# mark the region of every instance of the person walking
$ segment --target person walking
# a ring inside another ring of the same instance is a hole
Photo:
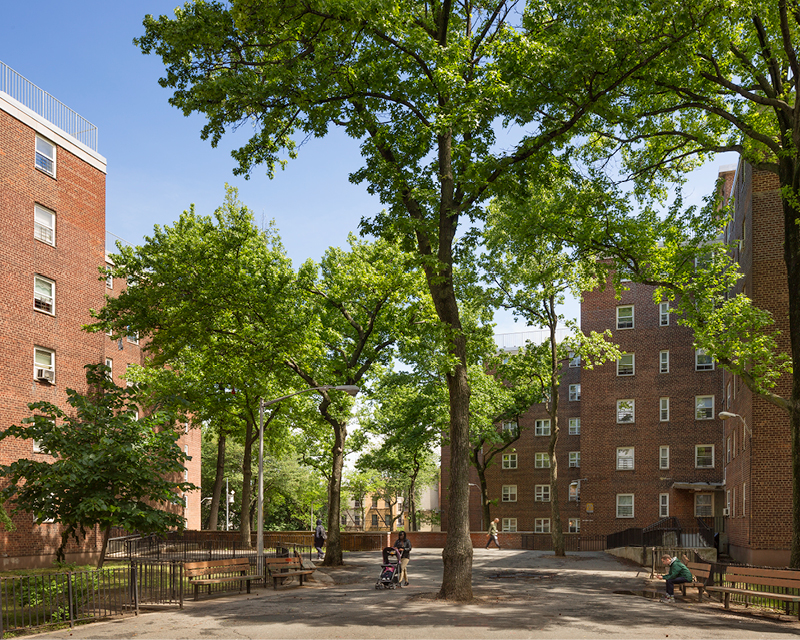
[[[323,557],[323,553],[322,548],[327,538],[327,535],[323,526],[320,518],[316,522],[316,527],[314,535],[314,546],[317,552],[317,560],[321,560]]]
[[[408,586],[407,566],[410,559],[410,552],[412,548],[410,541],[407,539],[407,535],[405,531],[400,531],[394,546],[397,549],[401,551],[400,566],[401,571],[400,576],[400,583],[404,586]]]
[[[669,573],[665,575],[658,575],[657,577],[665,579],[666,583],[666,595],[662,602],[667,603],[674,603],[674,585],[693,581],[693,577],[686,565],[676,558],[674,558],[665,553],[661,558],[663,564],[670,569]]]
[[[488,532],[488,538],[487,543],[485,548],[488,549],[492,542],[496,545],[499,551],[500,547],[498,537],[498,529],[497,525],[499,522],[499,518],[495,518],[490,524]]]

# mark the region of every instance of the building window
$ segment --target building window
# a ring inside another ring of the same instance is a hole
[[[361,526],[361,516],[359,515],[355,515],[354,518],[354,523],[357,527]]]
[[[378,515],[376,514],[372,514],[371,519],[371,526],[374,527],[378,527]]]
[[[696,493],[694,501],[695,503],[695,517],[713,517],[713,494],[707,493]]]
[[[389,514],[385,514],[383,518],[383,519],[385,526],[391,527],[392,520],[392,516]]]
[[[742,508],[741,515],[743,518],[746,514],[746,483],[743,483],[742,488]]]
[[[106,285],[108,289],[113,289],[113,276],[109,274],[108,274],[106,278]]]
[[[661,422],[668,422],[670,418],[670,402],[668,397],[662,397],[659,401],[659,413]]]
[[[535,436],[550,436],[551,432],[551,422],[548,418],[547,420],[535,420]]]
[[[623,354],[617,361],[617,376],[631,376],[635,374],[635,354]]]
[[[726,462],[729,463],[731,462],[731,438],[729,435],[726,441]]]
[[[579,354],[575,356],[574,352],[570,352],[569,357],[570,358],[569,363],[569,367],[573,368],[576,367],[580,367],[581,363],[581,357]]]
[[[635,401],[632,399],[617,400],[617,423],[635,423]]]
[[[113,359],[109,358],[105,358],[105,365],[108,369],[108,373],[107,374],[109,379],[113,381]],[[187,427],[188,429],[188,424]]]
[[[517,518],[502,518],[502,532],[517,532]]]
[[[341,524],[342,526],[346,526],[347,524],[347,515],[342,515],[341,518]]]
[[[54,178],[56,175],[56,146],[49,141],[36,135],[35,148],[35,167]]]
[[[502,502],[517,502],[517,485],[502,485]]]
[[[730,410],[731,404],[732,381],[728,381],[726,387],[726,408]]]
[[[361,508],[361,500],[356,499],[355,501],[354,499],[354,508],[359,509]]]
[[[669,350],[662,350],[659,354],[659,373],[669,373],[670,367]]]
[[[569,501],[578,501],[580,497],[580,482],[576,481],[569,484]]]
[[[616,494],[616,518],[634,518],[634,494]]]
[[[665,518],[669,517],[669,493],[663,493],[659,495],[659,518]]]
[[[696,420],[709,420],[714,418],[714,396],[695,396],[695,402],[696,410],[695,408]]]
[[[695,450],[695,468],[714,468],[714,445],[696,445]]]
[[[139,343],[139,336],[138,332],[130,332],[127,336],[127,341],[130,343],[138,345]],[[130,327],[128,327],[129,331]]]
[[[34,277],[34,308],[39,311],[52,315],[54,315],[55,281],[48,279],[38,275]]]
[[[55,245],[55,226],[56,218],[55,213],[37,204],[34,209],[34,238],[40,241],[53,246]]]
[[[735,428],[732,433],[732,457],[735,458],[737,454],[737,431]]]
[[[669,469],[670,463],[670,447],[667,445],[663,445],[659,447],[659,469]]]
[[[618,447],[616,451],[617,459],[617,470],[630,470],[634,469],[634,447]]]
[[[518,424],[515,422],[504,422],[501,427],[503,432],[510,434],[513,438],[518,432]]]
[[[669,310],[669,302],[660,302],[659,305],[659,326],[668,326],[669,324],[670,311]]]
[[[617,329],[630,329],[634,328],[634,307],[632,306],[620,306],[616,308],[617,318]]]
[[[580,418],[569,418],[568,425],[569,423],[569,435],[580,435]]]
[[[569,387],[569,401],[580,401],[581,397],[581,384],[570,384]]]
[[[736,487],[733,487],[732,492],[731,512],[730,510],[731,517],[736,517]]]
[[[550,533],[550,518],[535,518],[535,533]]]
[[[580,518],[570,518],[568,522],[568,533],[580,533]]]
[[[510,454],[502,454],[502,469],[517,469],[517,453],[512,453]]]
[[[535,453],[535,468],[550,468],[549,454],[545,452],[546,453]]]
[[[580,451],[573,451],[569,453],[569,467],[574,468],[580,468]]]
[[[696,365],[695,367],[697,371],[713,370],[715,365],[712,357],[706,353],[703,349],[697,349],[695,355],[695,361]]]
[[[42,348],[34,347],[34,379],[39,380],[43,380],[54,383],[55,361],[55,355],[54,351]]]
[[[378,498],[372,498],[372,508],[378,508]]]
[[[535,485],[535,502],[550,502],[550,485]]]

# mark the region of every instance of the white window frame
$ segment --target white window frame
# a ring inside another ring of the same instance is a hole
[[[735,485],[732,489],[732,494],[731,509],[730,513],[731,517],[736,517],[736,489]]]
[[[695,420],[714,420],[715,404],[715,397],[712,395],[699,395],[695,397]],[[706,406],[705,402],[710,398],[710,407]],[[702,406],[700,406],[700,401],[704,402]]]
[[[581,431],[580,427],[581,423],[580,417],[574,418],[568,418],[569,431],[569,435],[580,435]]]
[[[517,453],[510,453],[506,454],[502,454],[502,469],[517,469],[517,465],[518,461],[517,457]]]
[[[659,496],[659,518],[665,518],[669,517],[669,493],[660,493]]]
[[[54,247],[56,243],[56,216],[55,212],[38,204],[34,204],[34,239]],[[44,217],[49,217],[50,225],[46,224],[40,219]]]
[[[113,380],[113,359],[109,357],[105,357],[105,366],[109,368],[108,376],[110,380]]]
[[[54,316],[55,314],[55,306],[56,282],[37,273],[34,277],[34,310],[38,312]],[[51,292],[49,296],[39,293],[38,286],[40,283],[44,285],[49,285]],[[49,309],[37,305],[37,303],[41,305],[49,305]]]
[[[713,517],[714,511],[714,497],[713,493],[694,493],[694,511],[695,517]],[[705,502],[705,498],[708,498],[708,504],[699,504],[699,498],[703,498],[703,502]]]
[[[56,178],[57,170],[57,145],[51,141],[37,134],[35,145],[35,168],[49,176]],[[47,154],[47,146],[51,147],[52,155]],[[40,149],[40,141],[42,144]]]
[[[659,448],[659,470],[665,470],[670,468],[670,445],[661,445]]]
[[[568,532],[573,533],[580,534],[580,518],[569,518],[568,523]]]
[[[616,328],[619,330],[635,329],[635,305],[622,305],[616,307]],[[625,316],[621,318],[620,311],[624,309],[630,309],[630,316]]]
[[[699,444],[695,446],[695,469],[711,469],[715,468],[715,444]],[[701,448],[710,448],[710,453],[711,465],[700,465],[700,456],[699,456]]]
[[[704,349],[696,349],[695,354],[695,371],[713,371],[715,368],[715,363],[712,357],[706,353]],[[701,363],[700,360],[702,358],[708,358],[709,361]]]
[[[549,453],[545,452],[535,452],[535,469],[541,469],[550,468],[550,464]]]
[[[617,376],[631,376],[635,375],[635,353],[627,353],[620,355],[616,362],[617,368]]]
[[[569,384],[569,401],[580,401],[581,397],[581,384]]]
[[[744,517],[746,516],[746,487],[747,483],[743,481],[742,488],[742,505],[741,516]]]
[[[550,518],[535,518],[535,533],[550,533],[551,525]]]
[[[539,419],[535,421],[535,429],[534,436],[551,436],[551,419]]]
[[[635,494],[616,494],[616,518],[635,518]],[[630,499],[628,504],[622,504],[623,498],[626,503]]]
[[[669,350],[661,350],[659,353],[659,373],[661,374],[670,373],[670,363]]]
[[[568,493],[568,501],[576,501],[576,502],[580,500],[580,481],[574,481],[569,484]]]
[[[659,414],[660,422],[669,422],[670,418],[670,397],[660,397],[659,400]]]
[[[548,484],[540,484],[535,486],[535,502],[550,502],[551,498],[550,485]]]
[[[134,332],[132,333],[131,333],[126,336],[127,342],[133,344],[138,345],[139,343],[139,336],[138,332]]]
[[[576,368],[581,366],[581,358],[580,354],[575,355],[574,352],[570,352],[569,357],[570,358],[569,363],[569,368]]]
[[[631,424],[635,423],[635,399],[621,399],[616,401],[616,422],[619,424]],[[628,415],[628,412],[621,403],[630,403],[630,419],[620,418],[623,416]]]
[[[734,428],[732,432],[732,458],[735,459],[737,454],[737,428]]]
[[[506,503],[509,502],[517,502],[517,485],[502,485],[502,502]]]
[[[580,451],[569,451],[569,468],[580,468]]]
[[[659,305],[659,326],[669,326],[670,322],[669,323],[670,311],[669,302],[660,302]]]
[[[726,463],[730,463],[731,461],[731,436],[728,436],[726,440]]]
[[[501,528],[502,532],[507,532],[512,533],[517,531],[517,518],[503,518],[501,524]]]
[[[34,358],[33,375],[35,380],[37,380],[36,373],[36,369],[45,369],[54,373],[55,373],[55,359],[56,355],[54,350],[49,349],[42,347],[34,347]],[[48,354],[49,356],[49,365],[37,363],[37,353]]]
[[[616,447],[616,471],[631,471],[635,469],[635,447]]]

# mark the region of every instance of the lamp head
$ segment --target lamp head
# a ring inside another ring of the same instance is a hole
[[[724,420],[732,418],[737,418],[741,417],[737,414],[730,412],[724,411],[722,411],[718,413],[718,418]]]
[[[338,385],[331,388],[334,390],[344,391],[350,395],[350,396],[355,397],[359,393],[360,389],[358,386],[352,385]]]

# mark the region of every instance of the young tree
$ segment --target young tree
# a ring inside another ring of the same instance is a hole
[[[42,450],[54,457],[53,461],[36,461],[24,458],[0,467],[0,472],[10,483],[0,494],[4,501],[9,501],[15,512],[23,511],[32,513],[36,521],[54,520],[62,526],[61,541],[56,557],[63,560],[70,535],[76,540],[98,525],[103,534],[103,544],[97,567],[103,566],[110,529],[114,526],[143,533],[164,533],[171,528],[183,529],[185,521],[179,511],[183,503],[182,494],[198,488],[181,480],[187,458],[176,443],[179,436],[175,429],[175,416],[169,411],[159,410],[137,416],[142,391],[136,387],[119,388],[110,379],[108,367],[100,365],[86,365],[86,375],[89,391],[86,395],[67,389],[70,413],[46,401],[29,404],[32,416],[0,433],[0,441],[9,437],[38,441]]]
[[[438,318],[447,332],[450,360],[446,373],[450,416],[451,479],[448,526],[441,597],[466,601],[472,598],[468,502],[469,438],[469,384],[467,372],[467,348],[453,277],[454,241],[460,223],[482,218],[481,204],[495,192],[513,188],[516,178],[527,179],[539,170],[542,159],[582,123],[592,107],[603,105],[627,77],[695,26],[673,9],[626,32],[623,39],[610,26],[621,10],[617,3],[531,2],[519,14],[514,0],[500,0],[492,5],[447,2],[433,5],[415,0],[395,0],[391,3],[308,0],[292,3],[275,0],[233,0],[229,3],[192,1],[176,11],[175,19],[145,17],[145,34],[135,41],[145,53],[160,54],[168,70],[160,84],[175,90],[170,102],[188,115],[196,111],[208,117],[201,135],[216,145],[226,131],[251,119],[256,126],[252,139],[233,153],[242,174],[263,163],[271,176],[283,153],[296,156],[296,137],[323,136],[335,125],[360,142],[365,165],[351,177],[379,195],[388,209],[361,225],[364,231],[402,239],[418,256]],[[572,26],[583,19],[591,25],[578,31]],[[500,127],[504,141],[497,145]]]

